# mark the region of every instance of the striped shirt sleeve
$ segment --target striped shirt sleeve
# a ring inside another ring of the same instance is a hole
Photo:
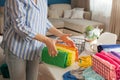
[[[15,19],[13,19],[14,21],[14,26],[15,24],[14,28],[15,32],[19,34],[21,36],[26,36],[26,38],[34,38],[37,33],[32,30],[31,26],[27,26],[26,23],[26,14],[27,16],[26,12],[27,14],[27,9],[25,5],[27,5],[27,0],[11,0],[10,7],[11,5],[11,14],[14,16],[11,16]]]
[[[47,19],[47,30],[48,30],[52,27],[53,27],[52,23]]]

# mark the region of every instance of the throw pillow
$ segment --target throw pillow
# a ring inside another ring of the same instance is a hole
[[[48,14],[49,19],[50,18],[59,19],[59,14],[58,16],[57,10],[51,9],[49,9]]]
[[[83,19],[83,17],[84,11],[80,10],[73,10],[72,14],[71,19]]]
[[[65,10],[64,13],[64,17],[62,18],[70,18],[72,14],[72,10]]]

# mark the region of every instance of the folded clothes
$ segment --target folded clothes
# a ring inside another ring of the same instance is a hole
[[[71,52],[75,54],[75,60],[78,61],[78,49],[73,47],[68,46],[63,44],[58,44],[57,42],[56,46],[58,50],[59,49],[65,51]]]
[[[86,56],[81,56],[79,59],[79,66],[83,68],[86,68],[91,66],[92,64],[92,60],[90,55]]]
[[[111,55],[112,54],[120,59],[120,53],[118,52],[111,51]]]
[[[46,47],[45,46],[42,52],[42,56],[40,57],[42,57],[42,61],[44,61],[46,63],[58,66],[63,68],[67,67],[66,62],[68,54],[66,52],[59,50],[58,51],[58,55],[54,57],[50,56],[48,52],[48,48]]]
[[[120,67],[120,65],[115,61],[109,57],[103,54],[99,53],[96,53],[98,54],[94,54],[97,56],[111,63],[111,64],[115,65],[116,69]]]
[[[66,72],[63,76],[63,80],[77,80],[77,78],[73,75],[69,72],[71,71]]]
[[[98,74],[93,70],[91,69],[93,68],[89,67],[85,70],[84,70],[82,75],[85,77],[85,80],[105,80],[103,77]]]
[[[109,45],[99,45],[97,48],[99,53],[100,52],[103,50],[108,51],[115,51],[120,52],[120,44],[111,44]]]
[[[99,53],[107,56],[115,61],[120,65],[120,59],[111,53],[109,52],[102,51]]]
[[[77,48],[76,48],[69,46],[68,46],[64,44],[56,44],[57,52],[58,50],[58,55],[54,57],[52,57],[49,55],[48,48],[46,47],[43,48],[41,57],[43,58],[41,58],[42,60],[43,61],[46,63],[54,65],[65,68],[66,67],[71,65],[76,61],[78,61],[78,52]]]
[[[79,69],[72,70],[69,72],[77,78],[77,80],[85,80],[83,76],[82,77],[82,72],[86,69],[84,68],[77,68]]]

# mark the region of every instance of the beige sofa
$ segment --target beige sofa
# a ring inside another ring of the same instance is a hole
[[[101,28],[104,28],[104,24],[99,22],[93,21],[91,19],[91,13],[88,11],[84,11],[84,8],[77,8],[71,9],[71,5],[69,4],[54,4],[49,6],[48,14],[48,18],[53,25],[58,29],[65,33],[69,33],[73,35],[80,35],[80,34],[85,32],[85,28],[89,25],[91,25],[95,27],[97,26]],[[76,15],[75,13],[74,17],[72,17],[74,10],[81,10],[81,13],[83,10],[83,14],[79,13],[81,14],[78,13],[76,17]],[[71,18],[67,16],[70,15],[70,11],[72,11],[71,16]],[[67,12],[68,10],[68,14],[65,14],[65,12]],[[53,35],[49,33],[48,33],[47,35]],[[66,17],[64,16],[67,15]],[[80,16],[82,15],[83,17]],[[78,19],[77,17],[78,16]]]

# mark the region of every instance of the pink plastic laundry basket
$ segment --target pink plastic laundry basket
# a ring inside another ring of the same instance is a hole
[[[106,79],[104,80],[116,80],[116,75],[115,66],[106,61],[101,58],[97,57],[99,56],[93,55],[92,56],[92,67],[94,71],[95,71],[103,77]]]

